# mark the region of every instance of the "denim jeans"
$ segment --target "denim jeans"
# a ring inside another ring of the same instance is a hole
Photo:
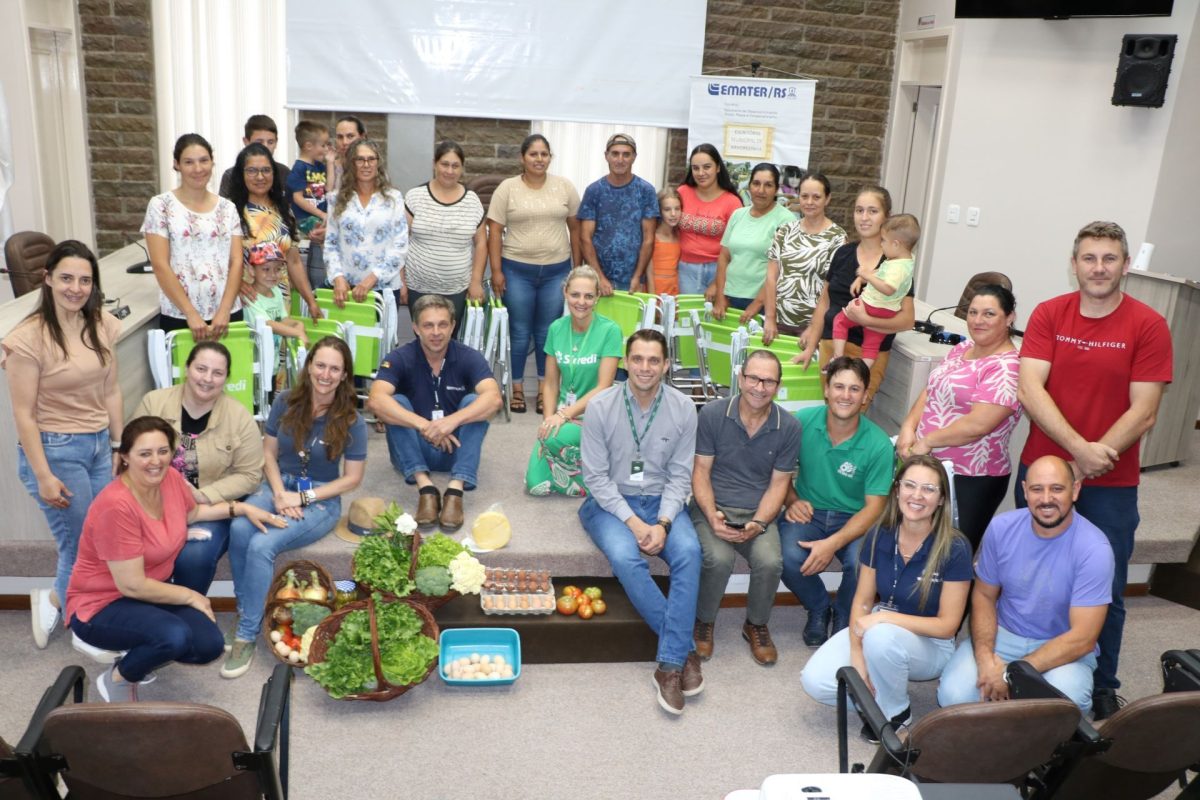
[[[1114,573],[1111,602],[1098,641],[1100,651],[1094,678],[1095,688],[1116,689],[1120,687],[1117,671],[1126,613],[1123,595],[1126,587],[1128,567],[1134,546],[1136,528],[1140,521],[1137,486],[1119,487],[1084,486],[1074,506],[1075,510],[1104,533],[1112,548],[1114,556]],[[1027,506],[1022,485],[1027,469],[1025,465],[1019,465],[1014,492],[1015,505],[1021,509]]]
[[[687,295],[700,295],[704,294],[708,286],[715,280],[717,268],[717,261],[697,263],[679,261],[678,267],[679,293]]]
[[[869,676],[875,691],[875,698],[886,718],[893,718],[910,706],[907,683],[911,680],[924,681],[938,678],[954,652],[954,640],[920,636],[900,626],[888,623],[879,623],[869,628],[863,639],[863,654]],[[814,700],[827,705],[837,705],[837,669],[851,665],[849,629],[844,628],[829,639],[809,660],[801,673],[801,682],[804,689]]]
[[[327,270],[323,256],[323,244],[317,244],[310,241],[306,269],[311,288],[315,291],[315,289],[327,286]]]
[[[703,514],[693,500],[689,505],[689,512],[702,552],[702,567],[696,617],[701,622],[714,623],[737,557],[741,555],[747,561],[751,570],[747,599],[746,620],[755,625],[766,625],[769,620],[782,570],[779,535],[773,523],[761,534],[745,542],[735,544],[719,538],[713,532]],[[755,517],[756,509],[741,509],[718,506],[729,522],[744,523]]]
[[[961,642],[943,671],[937,694],[939,705],[943,707],[963,703],[978,702],[981,697],[976,682],[978,678],[977,666],[970,636]],[[1093,652],[1076,661],[1062,665],[1043,673],[1045,679],[1079,706],[1085,715],[1090,711],[1092,703],[1093,675],[1097,660]],[[1047,641],[1018,636],[997,625],[995,652],[1004,662],[1022,659],[1042,646]]]
[[[209,540],[188,540],[176,559],[171,582],[177,585],[181,585],[206,595],[211,586],[218,562],[228,550],[231,520],[217,520],[192,522],[188,527],[206,530],[212,534]]]
[[[571,258],[558,263],[540,266],[503,258],[501,267],[505,282],[504,303],[508,310],[510,332],[512,381],[518,385],[523,379],[527,357],[532,337],[537,376],[540,381],[545,376],[545,357],[544,348],[550,324],[562,315],[563,307],[562,284],[571,269]]]
[[[61,508],[46,504],[40,497],[37,480],[22,448],[18,444],[18,471],[21,482],[36,502],[44,515],[57,546],[57,562],[54,590],[61,605],[65,609],[67,587],[77,554],[79,540],[86,515],[93,499],[111,480],[112,460],[108,429],[92,433],[63,433],[41,432],[40,439],[50,470],[66,487],[71,494],[67,507]]]
[[[319,501],[303,508],[303,520],[286,519],[287,525],[283,528],[267,527],[267,533],[262,533],[247,519],[239,517],[233,521],[230,530],[229,556],[233,576],[239,622],[236,635],[239,640],[254,641],[259,633],[277,557],[280,553],[305,546],[321,539],[333,529],[341,515],[341,497]],[[262,509],[274,510],[273,492],[265,480],[258,490],[243,501]],[[282,477],[285,491],[296,491],[296,477],[285,473]],[[314,482],[314,489],[322,484]]]
[[[580,507],[578,514],[585,530],[596,545],[607,557],[614,573],[634,606],[659,639],[657,659],[660,663],[682,666],[693,648],[693,635],[701,560],[700,546],[686,509],[682,509],[675,517],[663,548],[658,555],[670,568],[670,590],[666,597],[651,577],[648,565],[631,531],[624,522],[605,510],[590,495]],[[639,519],[652,524],[658,519],[660,496],[630,496],[624,498]]]
[[[73,615],[70,624],[72,631],[86,643],[105,650],[128,651],[119,661],[119,672],[129,682],[138,682],[155,669],[168,663],[207,664],[219,658],[224,653],[224,639],[218,625],[201,612],[188,606],[150,603],[122,596],[99,611],[87,623]]]
[[[451,479],[462,480],[467,490],[476,488],[482,446],[489,424],[485,419],[460,426],[454,434],[461,444],[449,454],[433,446],[415,429],[397,425],[386,425],[386,437],[390,460],[394,468],[404,476],[407,484],[414,484],[416,473],[435,471],[449,473]],[[413,408],[408,398],[402,394],[396,394],[393,399],[407,410],[413,413]],[[463,397],[460,407],[466,407],[478,397],[472,393]]]
[[[814,509],[812,521],[805,523],[788,522],[782,514],[778,519],[783,563],[782,581],[811,614],[824,614],[830,606],[828,594],[820,575],[805,576],[799,571],[811,551],[799,546],[798,541],[815,541],[822,540],[839,531],[853,515],[846,512]],[[863,536],[835,551],[842,568],[842,578],[834,605],[834,632],[848,624],[851,604],[857,586],[857,571]]]

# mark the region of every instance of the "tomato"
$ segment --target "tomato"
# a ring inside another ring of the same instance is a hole
[[[593,601],[588,595],[582,593],[575,598],[577,603],[581,607],[586,605],[590,605]]]
[[[606,601],[600,598],[596,598],[591,602],[590,607],[596,615],[602,615],[606,613],[607,609]]]
[[[577,604],[574,597],[565,596],[558,598],[557,605],[558,612],[564,615],[571,615],[576,613],[577,608]]]
[[[582,619],[588,619],[592,618],[594,611],[591,604],[581,604],[578,609],[578,616]]]
[[[559,596],[569,596],[574,597],[578,596],[581,592],[579,588],[573,585],[569,585],[562,588]]]
[[[594,601],[602,597],[602,592],[600,588],[594,586],[584,589],[584,594]]]

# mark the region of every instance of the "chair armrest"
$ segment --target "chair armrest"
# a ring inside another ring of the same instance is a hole
[[[28,757],[35,753],[41,740],[46,716],[54,709],[64,704],[70,693],[75,703],[82,703],[86,678],[85,670],[76,664],[63,669],[53,684],[45,690],[34,712],[28,727],[14,750],[19,756]]]
[[[288,774],[291,684],[293,680],[293,668],[286,664],[277,664],[268,680],[262,689],[253,746],[253,754],[239,754],[243,759],[242,764],[257,771],[260,787],[268,800],[288,797]],[[278,764],[274,763],[277,744],[278,748]]]
[[[1161,664],[1163,672],[1163,692],[1191,691],[1200,690],[1200,651],[1196,650],[1183,651],[1179,650],[1172,650],[1164,653],[1161,657]]]
[[[844,666],[837,671],[838,691],[837,695],[839,772],[845,773],[849,772],[848,755],[848,711],[847,692],[851,696],[860,713],[874,732],[880,736],[881,746],[902,764],[910,760],[911,754],[897,736],[890,722],[884,715],[858,671],[853,666]]]
[[[1069,699],[1059,690],[1047,682],[1040,672],[1022,659],[1008,663],[1005,678],[1009,686],[1011,699]]]

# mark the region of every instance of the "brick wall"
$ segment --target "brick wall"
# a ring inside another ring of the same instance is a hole
[[[386,155],[387,151],[387,115],[383,114],[342,110],[330,111],[314,111],[304,110],[299,113],[300,120],[306,120],[323,124],[327,126],[332,140],[335,133],[336,119],[346,115],[352,115],[358,117],[363,123],[367,131],[367,137],[378,143],[382,152]],[[280,130],[280,140],[286,139],[290,144],[292,152],[298,154],[299,150],[295,143],[293,130]]]
[[[149,0],[79,0],[78,6],[82,44],[88,143],[90,156],[97,246],[102,256],[142,237],[138,232],[149,200],[157,191],[158,179],[152,31]]]

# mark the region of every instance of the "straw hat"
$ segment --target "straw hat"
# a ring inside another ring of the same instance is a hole
[[[337,537],[349,543],[359,544],[364,536],[372,535],[372,531],[375,526],[374,519],[387,510],[387,501],[378,497],[361,497],[351,502],[347,514],[339,520],[334,532]]]

